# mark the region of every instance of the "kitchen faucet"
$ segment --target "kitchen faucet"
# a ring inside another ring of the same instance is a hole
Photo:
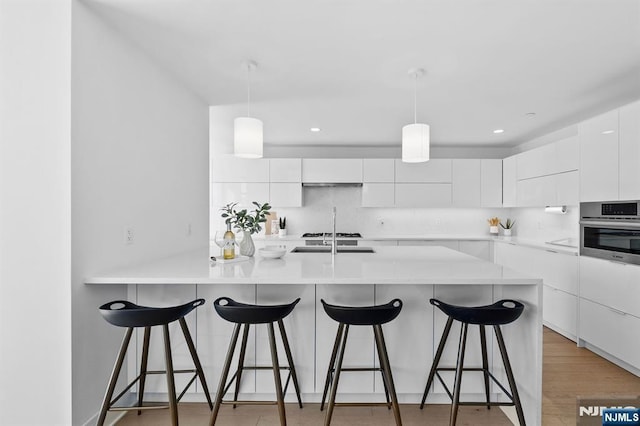
[[[332,256],[336,254],[337,254],[336,230],[336,207],[334,206],[332,210],[332,233],[331,252]],[[326,238],[326,234],[323,233],[323,240],[322,244],[325,245],[329,245],[325,238]]]

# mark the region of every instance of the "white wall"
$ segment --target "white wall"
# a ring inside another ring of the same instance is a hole
[[[73,237],[73,424],[82,424],[97,413],[124,330],[108,325],[99,314],[96,307],[110,300],[126,297],[125,287],[84,286],[83,277],[105,270],[208,245],[208,106],[181,85],[105,22],[88,2],[75,2],[73,9],[72,161]],[[125,227],[134,229],[134,244],[124,245]]]
[[[0,5],[0,309],[0,425],[71,425],[71,269],[70,108],[71,62],[71,0],[1,0]]]

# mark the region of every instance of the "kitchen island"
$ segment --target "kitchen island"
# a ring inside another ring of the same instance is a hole
[[[319,402],[337,325],[325,315],[320,299],[337,304],[368,305],[385,303],[394,298],[403,299],[404,307],[398,318],[384,327],[395,382],[400,403],[416,403],[420,401],[430,366],[446,320],[445,316],[427,302],[432,296],[453,304],[470,305],[488,304],[503,298],[517,299],[525,304],[525,311],[518,321],[502,327],[528,424],[541,424],[542,332],[542,281],[506,268],[444,247],[374,247],[375,253],[340,253],[333,258],[329,253],[291,253],[292,242],[282,242],[288,251],[282,259],[264,259],[258,255],[247,261],[229,264],[210,263],[208,248],[165,259],[88,278],[85,283],[92,285],[128,285],[129,299],[137,304],[156,306],[178,304],[197,298],[205,298],[208,303],[187,317],[211,388],[216,387],[233,326],[218,317],[211,304],[217,297],[226,296],[243,302],[267,304],[286,303],[300,296],[301,301],[285,322],[297,369],[304,401]],[[381,378],[372,372],[345,375],[341,380],[339,397],[343,400],[379,401],[384,398]],[[372,332],[369,327],[353,327],[346,351],[345,366],[373,366],[376,361]],[[243,374],[242,398],[266,399],[273,390],[273,379],[270,371],[257,371]],[[268,365],[270,361],[266,328],[252,328],[246,364]],[[463,399],[482,401],[483,395],[482,374],[471,372],[465,374],[462,387]],[[470,327],[465,366],[481,365],[480,347],[477,327]],[[455,365],[459,328],[455,324],[440,365]],[[497,378],[506,383],[499,354],[493,338],[489,341],[489,361]],[[188,366],[188,351],[175,329],[175,367]],[[439,383],[429,395],[428,403],[449,403],[448,397]],[[150,367],[162,369],[163,363],[160,350],[153,350]],[[155,376],[148,387],[163,393],[164,380]],[[129,375],[135,377],[136,359],[129,359]],[[500,389],[492,384],[492,394],[500,399]],[[203,396],[192,395],[191,399],[201,401]],[[154,336],[155,343],[160,347],[161,339]]]

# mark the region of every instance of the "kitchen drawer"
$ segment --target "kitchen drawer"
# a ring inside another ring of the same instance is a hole
[[[577,314],[578,300],[577,296],[570,294],[548,285],[543,285],[543,319],[550,327],[575,340],[577,333]]]
[[[440,246],[450,248],[457,251],[459,248],[459,242],[456,240],[399,240],[398,243],[399,246]]]
[[[452,202],[452,192],[451,184],[435,184],[401,183],[395,185],[395,203],[396,207],[450,207]]]
[[[560,253],[550,250],[537,250],[537,257],[536,262],[545,284],[574,295],[578,295],[578,256],[571,254]]]
[[[580,303],[580,324],[579,328],[580,338],[619,359],[635,367],[640,369],[640,339],[638,339],[638,330],[640,330],[640,318],[613,310],[607,307],[581,298]]]
[[[624,264],[595,258],[580,256],[580,296],[603,305],[640,317],[640,267],[629,264]]]

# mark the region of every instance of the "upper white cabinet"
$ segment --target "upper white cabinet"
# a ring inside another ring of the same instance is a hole
[[[392,183],[372,183],[364,182],[362,190],[362,207],[393,207],[395,204],[395,185]]]
[[[282,159],[269,159],[270,166],[269,169],[269,181],[278,183],[283,182],[301,182],[302,172],[302,160],[299,158],[286,158]]]
[[[238,158],[232,155],[223,155],[212,158],[211,177],[212,182],[269,182],[269,160],[263,159],[246,159]]]
[[[619,197],[622,200],[640,199],[640,101],[620,108],[619,117]]]
[[[498,159],[482,159],[481,161],[480,181],[481,207],[502,207],[502,181],[503,177],[502,160]]]
[[[281,207],[302,207],[302,190],[301,183],[273,182],[269,184],[269,201],[272,206],[276,208]]]
[[[618,200],[619,195],[618,187],[619,181],[618,163],[619,155],[619,118],[618,109],[580,123],[580,201]]]
[[[553,144],[549,144],[544,146],[527,151],[517,155],[517,174],[518,180],[527,179],[547,175],[553,173],[553,167],[551,163],[555,156],[555,148]]]
[[[312,183],[355,183],[362,182],[363,176],[363,159],[302,159],[302,181]]]
[[[452,185],[448,183],[400,183],[395,185],[395,205],[398,207],[450,207],[452,203]]]
[[[481,198],[481,160],[475,159],[454,159],[452,162],[452,183],[453,187],[452,200],[453,207],[473,207],[480,206]]]
[[[394,183],[395,177],[395,159],[363,159],[363,182],[382,183]]]
[[[517,206],[517,156],[506,157],[503,161],[502,189],[503,207],[513,207]]]
[[[579,157],[580,150],[579,143],[579,139],[577,136],[575,136],[558,141],[553,144],[555,149],[553,157],[550,162],[553,164],[552,173],[560,173],[578,170],[580,165]]]
[[[269,194],[269,183],[249,182],[242,183],[234,182],[234,183],[229,182],[225,183],[211,183],[211,189],[212,193],[211,198],[212,208],[220,208],[225,205],[232,202],[237,202],[239,208],[249,208],[253,207],[252,202],[264,203],[270,199]]]
[[[395,183],[452,183],[452,160],[448,159],[432,159],[423,163],[405,163],[400,160],[395,160]]]

